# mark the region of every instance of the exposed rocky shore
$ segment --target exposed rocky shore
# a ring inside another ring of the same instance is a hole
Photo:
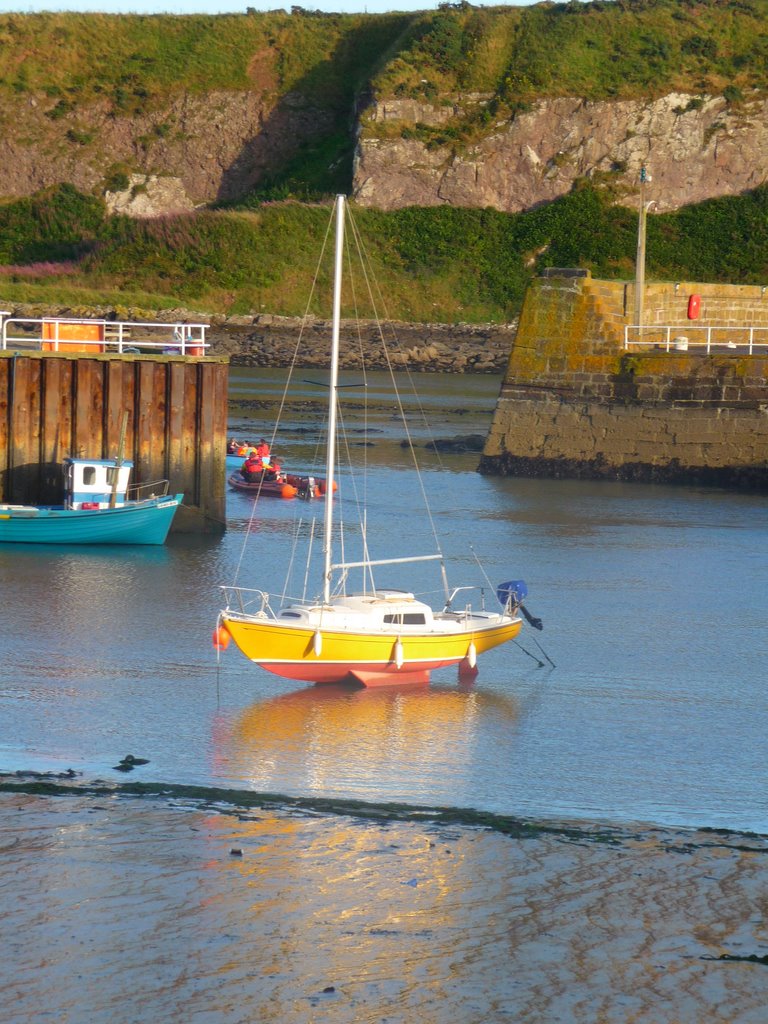
[[[394,367],[416,372],[477,373],[504,373],[516,331],[516,322],[504,324],[423,324],[391,322],[380,325],[373,321],[343,321],[341,327],[342,352],[340,361],[342,368],[356,368],[364,362],[368,369],[385,369],[388,359]],[[49,316],[112,320],[205,323],[210,324],[207,337],[211,345],[208,355],[229,356],[234,365],[281,367],[290,365],[296,355],[297,365],[318,367],[328,365],[331,328],[329,320],[309,320],[265,314],[254,316],[214,316],[182,308],[153,312],[131,309],[117,311],[111,307],[67,308],[36,305],[7,306],[13,316],[37,318]]]
[[[419,372],[476,373],[503,373],[506,367],[516,328],[514,324],[496,325],[387,323],[381,326],[372,321],[342,321],[340,363],[343,368],[354,368],[364,363],[368,369],[385,369],[389,360],[393,366]],[[317,319],[303,322],[293,318],[264,315],[253,318],[230,318],[220,323],[212,323],[210,333],[213,354],[228,354],[234,364],[277,367],[290,365],[298,346],[297,364],[308,366],[324,366],[328,364],[331,326],[329,321]]]

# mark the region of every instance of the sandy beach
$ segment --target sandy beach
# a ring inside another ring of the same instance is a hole
[[[0,843],[4,949],[0,974],[1,1024],[136,1024],[140,1022],[376,1022],[380,1024],[506,1022],[599,1022],[603,1024],[764,1024],[768,1002],[768,838],[724,832],[528,822],[515,834],[473,824],[449,823],[428,812],[405,821],[372,808],[349,814],[250,800],[240,807],[220,800],[192,798],[179,790],[136,796],[118,787],[41,794],[5,781],[0,794]]]

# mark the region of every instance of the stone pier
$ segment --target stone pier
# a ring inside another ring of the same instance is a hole
[[[659,343],[624,348],[624,327],[633,324],[634,288],[628,283],[594,280],[584,271],[552,271],[530,284],[479,469],[486,474],[692,483],[768,491],[768,336],[757,332],[762,347],[728,349],[724,343],[707,353],[703,348],[665,349],[662,332],[649,330],[642,336],[659,339]],[[677,282],[646,287],[644,325],[685,324],[690,295],[701,296],[700,314],[692,326],[768,327],[768,294],[760,287]]]

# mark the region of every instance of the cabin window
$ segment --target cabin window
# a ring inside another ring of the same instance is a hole
[[[108,486],[112,486],[116,484],[118,480],[119,476],[119,472],[118,468],[114,467],[108,467],[106,471],[106,481]]]
[[[87,486],[95,484],[96,476],[96,468],[91,466],[85,466],[83,469],[83,484]]]
[[[398,613],[396,614],[388,614],[384,616],[384,622],[390,624],[413,625],[424,625],[426,620],[423,613]]]
[[[280,618],[293,618],[297,619],[302,618],[302,614],[298,612],[288,611],[284,611],[280,613]]]

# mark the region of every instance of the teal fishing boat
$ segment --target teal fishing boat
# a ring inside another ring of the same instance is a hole
[[[58,544],[96,545],[101,544],[162,545],[165,541],[176,511],[183,499],[183,494],[168,494],[168,481],[143,486],[146,496],[129,497],[129,477],[134,464],[129,460],[68,458],[63,461],[64,479],[64,502],[56,506],[40,506],[0,504],[0,543]]]

